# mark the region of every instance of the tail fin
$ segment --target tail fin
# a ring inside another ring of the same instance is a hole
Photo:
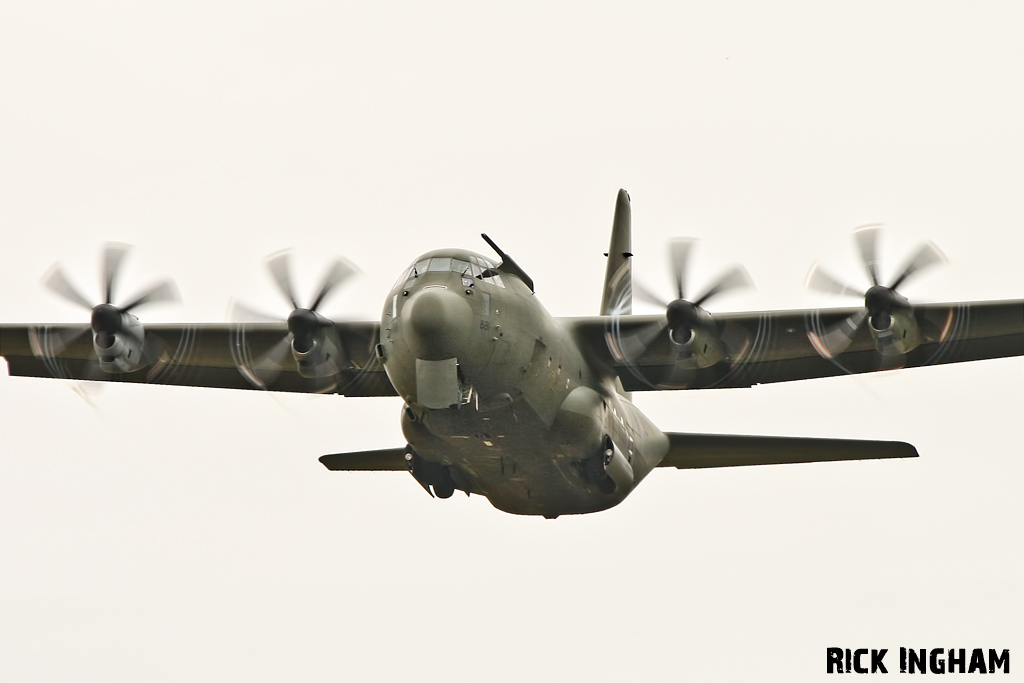
[[[630,199],[626,190],[620,189],[617,197],[612,228],[600,314],[606,315],[631,313],[632,294],[631,279],[631,218]]]

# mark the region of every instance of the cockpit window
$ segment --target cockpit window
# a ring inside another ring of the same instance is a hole
[[[452,259],[449,257],[435,257],[430,260],[428,271],[431,272],[443,272],[450,271]]]
[[[495,269],[485,269],[478,278],[485,282],[488,282],[496,285],[500,287],[504,287],[500,274]]]
[[[477,256],[471,256],[468,260],[452,257],[435,257],[428,259],[422,259],[408,269],[398,281],[405,282],[405,288],[411,287],[416,278],[428,272],[453,272],[466,277],[470,277],[502,287],[504,285],[494,263]]]
[[[474,262],[474,277],[483,281],[491,283],[500,287],[504,287],[500,274],[496,270],[496,265],[484,259],[476,257],[472,257]],[[480,272],[476,272],[478,268]]]
[[[406,269],[395,284],[396,288],[400,283],[404,283],[404,288],[407,289],[411,287],[417,277],[427,271],[430,263],[430,259],[422,259]]]

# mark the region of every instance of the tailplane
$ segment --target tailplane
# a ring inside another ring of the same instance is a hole
[[[670,446],[667,454],[658,466],[686,469],[858,460],[919,457],[916,447],[903,442],[822,438],[704,434],[666,433]]]

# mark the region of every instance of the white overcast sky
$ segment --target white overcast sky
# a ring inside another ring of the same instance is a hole
[[[904,292],[917,301],[1023,298],[1024,11],[1018,2],[643,3],[35,2],[0,1],[0,322],[86,321],[87,315],[44,291],[39,279],[58,260],[89,295],[98,295],[97,259],[104,241],[132,242],[122,295],[166,275],[176,278],[184,303],[141,311],[143,321],[222,321],[231,297],[286,313],[262,266],[265,255],[292,245],[308,293],[333,255],[346,255],[366,272],[327,306],[333,315],[375,320],[392,281],[421,252],[446,246],[489,252],[478,233],[486,231],[535,278],[538,295],[554,315],[596,314],[616,190],[625,186],[633,198],[635,267],[645,282],[668,293],[664,242],[675,234],[700,237],[695,287],[736,261],[747,265],[759,289],[715,301],[716,310],[791,308],[849,303],[807,293],[802,282],[814,260],[863,285],[850,234],[858,224],[885,222],[882,269],[889,274],[922,239],[935,240],[952,262],[911,282]],[[1016,359],[727,391],[637,395],[637,404],[665,430],[882,438],[914,442],[919,460],[653,473],[623,505],[605,513],[547,521],[498,513],[483,497],[432,500],[405,473],[329,474],[315,459],[324,452],[402,446],[398,400],[295,396],[185,388],[113,386],[83,397],[62,381],[0,377],[0,680],[122,681],[821,680],[827,646],[884,648],[893,674],[901,647],[1007,648],[1024,658],[1022,519],[1024,360]]]

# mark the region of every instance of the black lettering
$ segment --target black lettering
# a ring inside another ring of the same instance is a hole
[[[926,666],[926,650],[922,648],[918,652],[911,648],[909,651],[909,673],[913,675],[915,666],[919,669],[919,673],[927,673]]]
[[[987,673],[985,665],[984,652],[979,648],[975,648],[972,653],[971,661],[969,666],[968,673]]]
[[[842,660],[843,656],[843,652],[842,648],[835,648],[831,647],[827,649],[827,674],[838,673],[843,673]]]
[[[958,650],[950,649],[948,652],[948,673],[965,673],[966,654],[964,649],[962,648]],[[959,672],[955,671],[959,666]],[[958,652],[959,656],[956,656]]]
[[[861,664],[861,657],[868,654],[868,649],[857,649],[853,654],[853,668],[856,673],[867,673],[870,671]]]
[[[945,674],[945,664],[944,659],[942,659],[943,652],[944,652],[942,648],[935,648],[930,651],[929,666],[931,672],[937,674]]]
[[[887,653],[887,649],[876,650],[872,648],[871,653],[871,673],[874,674],[879,670],[884,674],[888,673],[883,661],[884,656]]]
[[[902,647],[900,649],[900,673],[907,673],[907,652],[906,648]]]
[[[1000,656],[997,657],[995,649],[989,649],[989,673],[995,673],[996,669],[1005,665],[1005,669],[1002,673],[1010,673],[1009,652],[1008,648],[1003,650]]]
[[[845,672],[850,674],[851,670],[851,649],[845,649]]]

